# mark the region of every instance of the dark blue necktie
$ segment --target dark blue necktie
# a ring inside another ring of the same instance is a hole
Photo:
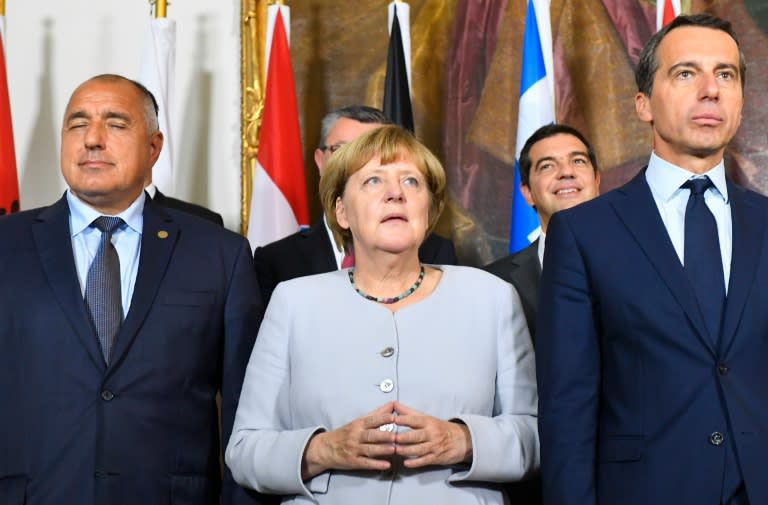
[[[91,225],[101,230],[101,237],[98,249],[88,272],[86,282],[85,299],[98,336],[105,362],[109,364],[112,349],[123,318],[121,295],[120,264],[117,252],[111,241],[112,232],[123,223],[122,218],[102,216],[93,221]]]
[[[694,290],[702,314],[713,343],[717,348],[719,338],[720,328],[725,300],[724,274],[716,221],[705,202],[704,192],[713,185],[708,177],[689,179],[680,187],[691,190],[685,213],[684,252],[684,269]]]

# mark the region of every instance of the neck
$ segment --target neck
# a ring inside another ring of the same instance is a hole
[[[389,254],[372,258],[355,250],[354,280],[357,287],[366,293],[375,296],[390,297],[398,294],[412,285],[419,275],[420,265],[417,254]]]
[[[683,169],[698,175],[706,173],[720,163],[723,158],[724,152],[724,148],[712,154],[698,156],[694,154],[678,154],[666,153],[662,151],[656,150],[656,155],[662,159]]]

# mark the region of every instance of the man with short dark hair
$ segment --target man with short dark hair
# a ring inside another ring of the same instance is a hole
[[[351,258],[344,258],[344,253],[334,247],[331,232],[323,218],[307,230],[301,231],[262,247],[255,248],[254,262],[264,301],[268,302],[274,289],[278,283],[293,278],[336,270],[350,265]],[[380,110],[362,105],[352,105],[335,110],[324,117],[321,124],[321,134],[319,146],[315,151],[314,158],[321,176],[328,160],[337,149],[369,130],[391,123]],[[433,233],[427,237],[419,250],[419,256],[422,262],[430,264],[458,264],[453,244],[448,240]]]
[[[528,138],[521,151],[519,163],[522,195],[537,213],[541,228],[541,236],[530,245],[522,250],[487,265],[484,269],[513,284],[520,296],[531,336],[535,345],[536,319],[539,286],[547,226],[552,215],[556,212],[595,198],[599,193],[600,176],[595,153],[590,143],[578,130],[563,124],[549,124],[541,127]]]
[[[163,146],[150,91],[138,83],[117,75],[99,75],[79,85],[68,102],[61,131],[61,171],[70,189],[53,205],[0,218],[0,438],[0,504],[62,505],[124,505],[174,503],[232,505],[256,502],[226,474],[222,485],[220,462],[221,445],[229,439],[245,369],[263,312],[247,239],[213,224],[147,200],[144,183]],[[221,418],[217,411],[216,394],[221,393]]]
[[[638,91],[634,99],[638,117],[652,127],[653,149],[647,168],[624,186],[583,205],[556,214],[550,221],[542,276],[536,352],[539,393],[539,423],[545,503],[555,505],[617,504],[628,505],[667,504],[755,505],[768,503],[765,463],[768,452],[768,367],[764,366],[768,348],[768,199],[732,183],[726,176],[723,156],[740,123],[744,99],[745,59],[729,22],[706,14],[678,17],[654,35],[643,51],[636,73]]]

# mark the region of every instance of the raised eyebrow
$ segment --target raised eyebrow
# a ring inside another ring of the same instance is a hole
[[[103,116],[107,119],[116,119],[124,121],[127,123],[129,123],[131,119],[130,116],[124,113],[119,112],[115,111],[107,111]]]
[[[534,167],[538,169],[541,164],[547,161],[556,162],[555,157],[551,156],[547,156],[540,158],[536,163]]]
[[[670,67],[667,74],[671,75],[675,72],[681,68],[691,68],[697,70],[701,70],[701,66],[692,61],[683,61],[675,64]]]
[[[573,158],[578,156],[583,157],[588,159],[589,157],[587,153],[583,151],[574,151],[570,153],[570,157]]]
[[[731,70],[735,73],[738,78],[739,74],[739,70],[737,66],[733,64],[727,63],[722,63],[718,65],[717,65],[715,69],[717,71],[727,70]]]
[[[79,111],[74,111],[69,114],[66,119],[67,124],[68,123],[74,120],[79,119],[89,119],[90,115],[84,111],[82,110],[77,110]]]

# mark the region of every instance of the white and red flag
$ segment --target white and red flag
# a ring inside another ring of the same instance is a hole
[[[288,7],[283,5],[272,5],[268,7],[267,26],[267,70],[262,121],[259,137],[258,153],[252,188],[247,236],[253,248],[267,244],[297,231],[302,227],[308,226],[309,221],[303,161],[295,88],[288,41],[290,14]]]

